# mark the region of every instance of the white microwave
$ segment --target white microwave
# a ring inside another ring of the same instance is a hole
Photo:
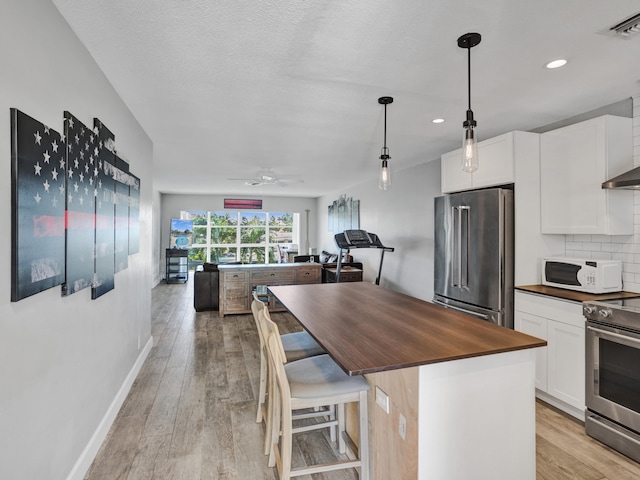
[[[620,260],[597,260],[556,257],[543,258],[542,267],[542,283],[544,285],[596,294],[622,291],[622,266]]]

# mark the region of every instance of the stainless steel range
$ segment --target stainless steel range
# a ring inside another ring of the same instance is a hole
[[[626,455],[640,462],[640,297],[602,301],[592,301],[583,303],[583,313],[587,320],[586,333],[586,403],[587,409],[585,421],[586,433]]]

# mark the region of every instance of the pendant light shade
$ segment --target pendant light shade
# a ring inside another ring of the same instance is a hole
[[[471,48],[479,44],[482,36],[478,33],[468,33],[458,38],[457,43],[460,48],[466,48],[468,51],[468,108],[466,114],[466,119],[463,123],[463,135],[462,170],[466,172],[471,173],[478,169],[478,158],[476,128],[477,123],[474,118],[473,112],[471,109],[471,56],[470,54]]]
[[[378,103],[384,105],[384,146],[382,147],[380,156],[381,164],[379,175],[379,188],[382,190],[389,190],[391,184],[390,169],[389,171],[388,160],[390,159],[389,150],[386,145],[386,129],[387,109],[387,105],[393,102],[393,97],[381,97],[378,99]]]

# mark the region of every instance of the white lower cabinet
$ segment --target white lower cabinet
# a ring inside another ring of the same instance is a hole
[[[541,339],[548,340],[548,328],[547,330],[548,319],[538,316],[516,310],[514,321],[516,330]],[[536,349],[536,369],[535,382],[537,390],[547,391],[548,379],[547,359],[548,357],[548,347]]]
[[[577,408],[584,409],[585,403],[585,326],[579,327],[548,319],[547,329],[548,341],[549,346],[547,360],[548,376],[547,393]]]
[[[547,347],[538,349],[536,360],[536,389],[539,397],[579,419],[584,420],[585,399],[585,320],[583,316],[581,303],[561,300],[549,297],[516,291],[515,296],[515,330],[547,340]]]

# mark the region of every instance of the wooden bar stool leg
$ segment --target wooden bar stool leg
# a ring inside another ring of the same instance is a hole
[[[343,455],[346,451],[346,446],[345,441],[343,435],[346,430],[345,417],[345,403],[341,403],[337,405],[338,413],[337,411],[338,421],[338,425],[337,432],[339,452]]]
[[[368,396],[366,391],[360,392],[360,398],[358,406],[359,414],[359,423],[358,456],[361,461],[360,474],[360,480],[369,480],[369,444],[368,437],[369,439],[368,410]]]
[[[339,425],[334,428],[330,428],[330,438],[332,442],[336,442],[339,428]],[[329,417],[331,421],[337,420],[336,419],[336,405],[330,405],[329,408]]]
[[[292,453],[292,414],[291,405],[286,405],[288,399],[284,398],[279,401],[283,402],[280,422],[282,434],[281,435],[281,446],[280,453],[281,457],[280,462],[280,470],[279,474],[280,480],[290,480]]]

